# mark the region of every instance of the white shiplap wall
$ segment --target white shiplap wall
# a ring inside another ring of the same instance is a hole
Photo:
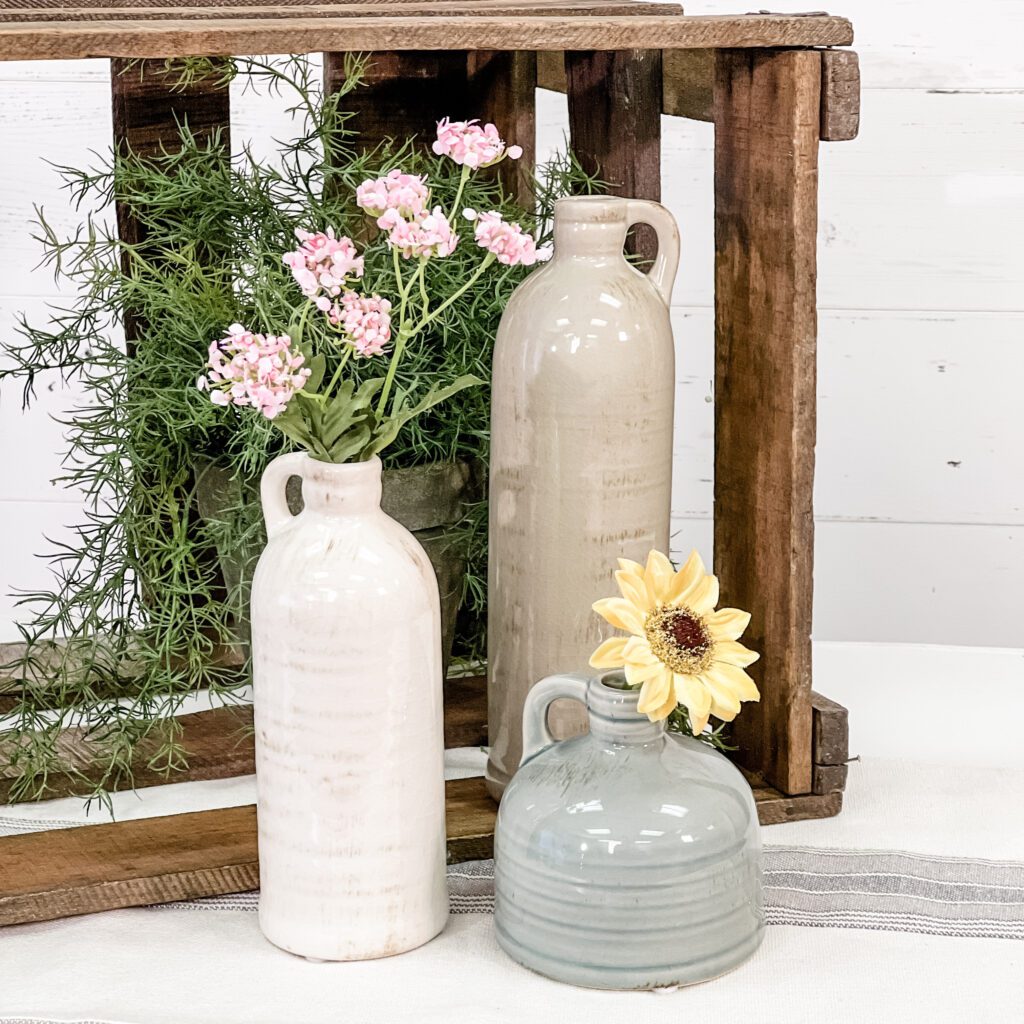
[[[981,0],[968,19],[945,22],[925,0],[848,0],[841,12],[855,20],[864,81],[861,139],[822,146],[819,277],[820,331],[815,637],[1024,647],[1024,293],[1024,256],[1017,240],[1024,236],[1024,72],[1016,42],[1024,28],[1024,6],[1014,0]],[[104,61],[0,64],[4,133],[0,159],[0,329],[7,333],[17,310],[40,316],[56,289],[48,273],[32,269],[38,250],[27,240],[33,202],[42,203],[59,229],[76,223],[54,173],[42,162],[71,163],[110,144],[108,70]],[[681,223],[685,250],[672,313],[680,352],[674,503],[675,547],[710,550],[712,479],[712,284],[711,125],[664,119],[664,198]],[[51,417],[67,405],[68,394],[43,388],[37,408],[23,417],[13,388],[0,394],[0,590],[44,584],[46,565],[33,556],[79,514],[76,500],[47,483],[58,469],[61,436]],[[286,131],[281,101],[233,95],[233,137],[269,138]],[[558,145],[566,122],[563,97],[540,95],[541,150]],[[12,600],[0,597],[0,641],[14,637]],[[727,10],[727,4],[688,4],[691,14]]]

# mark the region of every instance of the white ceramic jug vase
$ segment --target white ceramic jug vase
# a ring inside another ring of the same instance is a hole
[[[560,199],[555,206],[555,247],[552,261],[527,279],[512,296],[498,330],[493,366],[488,603],[488,722],[491,751],[486,774],[489,792],[498,798],[521,759],[523,705],[533,683],[554,673],[585,669],[590,654],[609,630],[590,609],[593,602],[606,596],[617,556],[644,560],[652,547],[667,551],[669,536],[675,365],[669,306],[679,255],[679,232],[670,212],[655,202],[605,197]],[[649,223],[657,232],[659,251],[649,276],[629,265],[622,251],[630,225]],[[552,709],[552,725],[559,738],[584,730],[587,718],[578,704],[566,702]]]
[[[423,944],[443,929],[447,915],[441,652],[438,587],[429,559],[413,536],[381,510],[381,461],[336,465],[319,462],[303,454],[289,454],[272,461],[261,482],[268,543],[259,561],[251,589],[261,928],[270,941],[288,951],[319,960],[368,959],[396,954]],[[291,475],[302,476],[304,510],[291,516],[284,491]]]

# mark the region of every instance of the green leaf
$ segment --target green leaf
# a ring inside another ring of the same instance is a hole
[[[363,453],[362,458],[367,459],[383,450],[395,440],[402,427],[412,419],[467,388],[480,385],[484,381],[473,375],[464,375],[455,379],[450,385],[440,388],[432,387],[420,402],[411,407],[405,406],[409,396],[401,392],[396,397],[395,410],[391,416],[382,419],[371,443]]]
[[[324,379],[326,367],[326,358],[321,354],[317,354],[311,358],[307,358],[305,365],[309,367],[311,371],[311,375],[307,380],[303,390],[313,393],[318,391]]]

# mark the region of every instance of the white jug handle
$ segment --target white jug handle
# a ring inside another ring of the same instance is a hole
[[[580,674],[558,674],[547,677],[535,684],[530,690],[525,701],[523,715],[523,754],[520,765],[556,742],[547,725],[547,714],[550,704],[557,699],[565,698],[577,700],[585,705],[587,688],[589,681],[587,676]]]
[[[677,223],[668,209],[661,204],[650,200],[630,199],[627,203],[626,214],[628,228],[639,223],[650,225],[655,231],[658,243],[657,255],[649,276],[667,306],[671,306],[672,290],[680,260],[680,237]]]
[[[309,457],[303,453],[297,452],[278,456],[266,468],[260,481],[261,501],[268,539],[272,539],[289,526],[297,517],[293,516],[288,505],[286,493],[287,482],[291,476],[302,476],[303,466]]]

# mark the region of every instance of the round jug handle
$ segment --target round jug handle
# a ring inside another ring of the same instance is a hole
[[[547,725],[547,713],[552,701],[563,698],[574,699],[586,705],[586,694],[589,681],[587,676],[580,674],[557,674],[545,678],[534,685],[529,692],[524,705],[523,718],[523,753],[520,766],[556,742]]]
[[[261,502],[268,539],[272,539],[292,524],[297,517],[292,515],[288,505],[286,493],[287,482],[291,476],[302,476],[303,467],[308,457],[305,453],[296,452],[279,456],[268,464],[261,479],[260,490]]]
[[[680,237],[677,223],[668,209],[661,204],[650,200],[631,199],[627,201],[626,214],[628,228],[638,223],[649,224],[655,231],[658,243],[658,250],[653,266],[648,275],[667,306],[671,306],[672,290],[680,260]]]

